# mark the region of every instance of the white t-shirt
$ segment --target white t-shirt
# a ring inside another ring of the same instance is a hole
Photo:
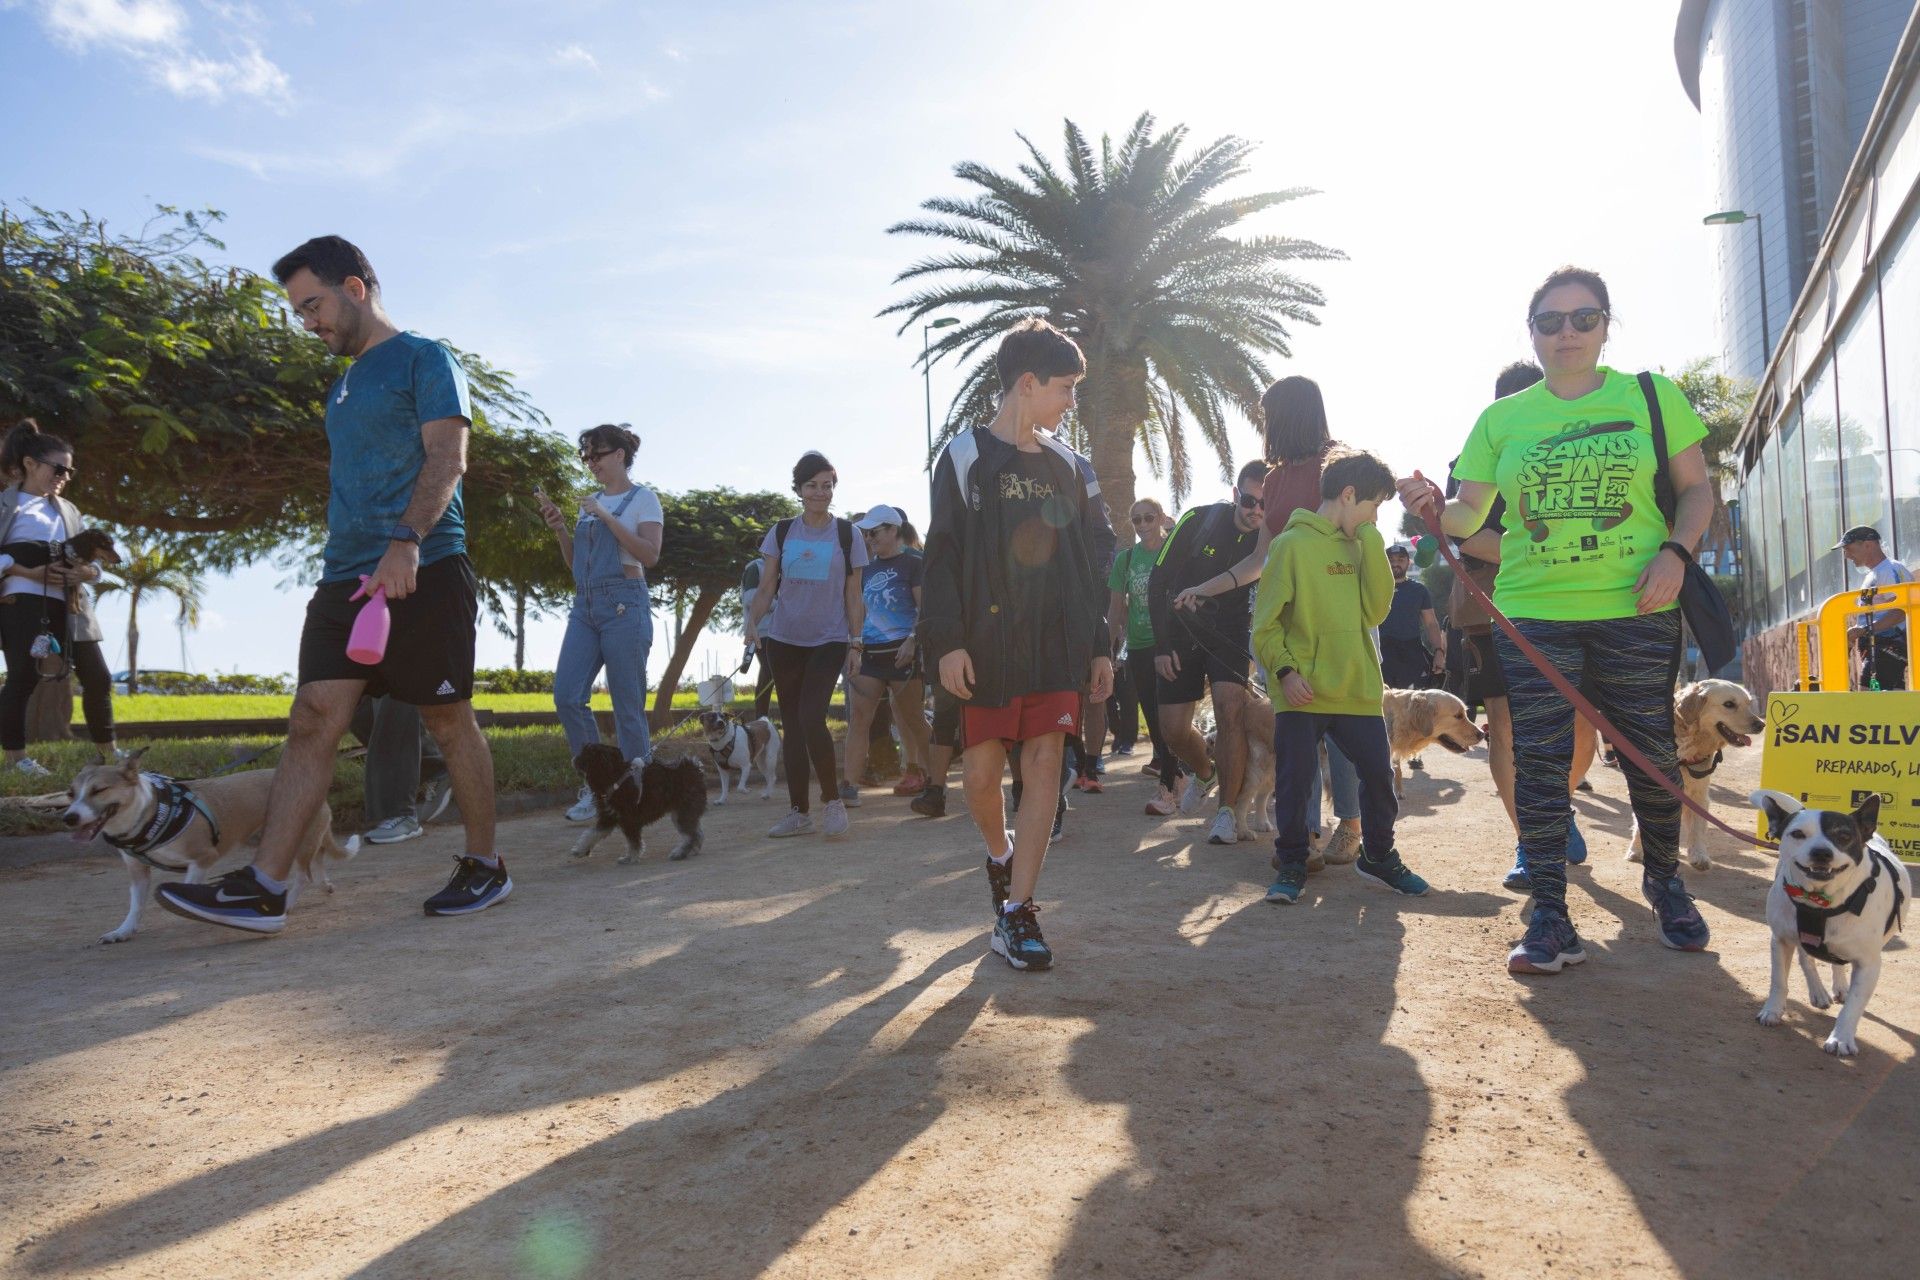
[[[6,535],[7,542],[51,542],[64,541],[66,537],[65,523],[59,508],[53,500],[21,493],[17,500],[16,515]],[[65,600],[65,592],[58,588],[48,589],[40,583],[19,576],[7,576],[0,586],[0,594],[38,594]],[[11,567],[12,557],[6,557],[7,566]]]
[[[1877,588],[1913,581],[1913,574],[1900,562],[1887,556],[1879,564],[1865,570],[1861,588]],[[1890,616],[1905,616],[1897,610],[1887,609],[1876,612],[1873,616],[1873,622],[1876,626]],[[1897,635],[1906,629],[1903,621],[1900,626],[1893,628],[1886,634]]]
[[[623,501],[628,501],[625,510],[618,518],[618,524],[636,533],[641,525],[649,522],[663,524],[663,512],[661,503],[655,492],[646,486],[637,484],[632,487],[630,502],[629,491],[611,495],[602,491],[595,496],[600,505],[611,515]],[[639,559],[621,548],[621,564],[644,568]]]

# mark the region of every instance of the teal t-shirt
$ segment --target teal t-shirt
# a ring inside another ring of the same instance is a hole
[[[1554,397],[1544,381],[1489,405],[1477,421],[1452,471],[1461,482],[1495,483],[1507,504],[1494,602],[1511,617],[1559,621],[1585,621],[1636,616],[1638,605],[1634,584],[1671,533],[1655,501],[1656,462],[1648,406],[1635,376],[1602,366],[1603,384],[1590,394],[1571,401]],[[1652,378],[1662,411],[1669,458],[1699,443],[1708,432],[1682,392],[1669,380],[1657,374]]]
[[[1157,553],[1146,549],[1143,543],[1137,543],[1116,556],[1108,581],[1109,590],[1126,592],[1127,612],[1126,637],[1129,652],[1147,652],[1156,644],[1149,605],[1149,585]]]
[[[426,456],[419,428],[436,419],[459,418],[471,423],[472,413],[466,376],[453,353],[439,343],[405,331],[379,343],[358,357],[327,394],[325,426],[331,449],[328,524],[322,581],[341,581],[372,573],[389,546],[391,530],[402,520]],[[431,530],[421,530],[420,564],[424,566],[465,551],[462,491],[457,484],[447,510]]]

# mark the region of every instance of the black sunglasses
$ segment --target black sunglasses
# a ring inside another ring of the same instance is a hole
[[[1542,311],[1534,314],[1530,319],[1531,326],[1540,335],[1549,336],[1559,333],[1566,321],[1570,319],[1576,332],[1585,333],[1592,331],[1608,316],[1602,308],[1586,307],[1567,312],[1557,311]]]
[[[64,479],[72,479],[76,474],[74,467],[63,464],[42,463],[53,471],[56,477]]]
[[[1237,494],[1238,505],[1244,510],[1263,509],[1264,505],[1262,496],[1250,495],[1243,492]]]
[[[583,462],[591,464],[611,454],[622,453],[622,449],[607,449],[593,452],[582,451],[579,456]]]

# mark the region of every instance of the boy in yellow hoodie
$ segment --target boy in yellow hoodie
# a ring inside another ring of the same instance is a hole
[[[1269,673],[1269,695],[1275,708],[1276,878],[1266,895],[1267,902],[1292,904],[1304,889],[1309,850],[1307,809],[1322,736],[1329,737],[1357,768],[1364,852],[1354,867],[1363,879],[1415,897],[1427,893],[1427,883],[1404,866],[1392,842],[1397,806],[1392,787],[1391,758],[1382,713],[1383,686],[1379,660],[1370,633],[1389,613],[1395,584],[1376,522],[1380,503],[1395,492],[1394,474],[1371,453],[1336,448],[1327,455],[1321,478],[1322,502],[1316,511],[1297,509],[1271,544],[1253,610],[1252,637],[1255,654]]]

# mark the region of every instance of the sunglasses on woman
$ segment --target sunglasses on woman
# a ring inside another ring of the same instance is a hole
[[[1568,312],[1558,311],[1542,311],[1534,314],[1530,321],[1534,330],[1542,336],[1550,336],[1559,333],[1566,322],[1570,320],[1576,332],[1585,333],[1592,331],[1606,318],[1606,312],[1601,308],[1587,307]]]
[[[586,464],[591,465],[599,460],[612,454],[621,453],[621,449],[608,449],[592,452],[583,451],[580,455],[581,460]]]
[[[1152,513],[1143,513],[1131,515],[1131,523],[1135,525],[1144,525],[1156,523],[1159,517]]]

